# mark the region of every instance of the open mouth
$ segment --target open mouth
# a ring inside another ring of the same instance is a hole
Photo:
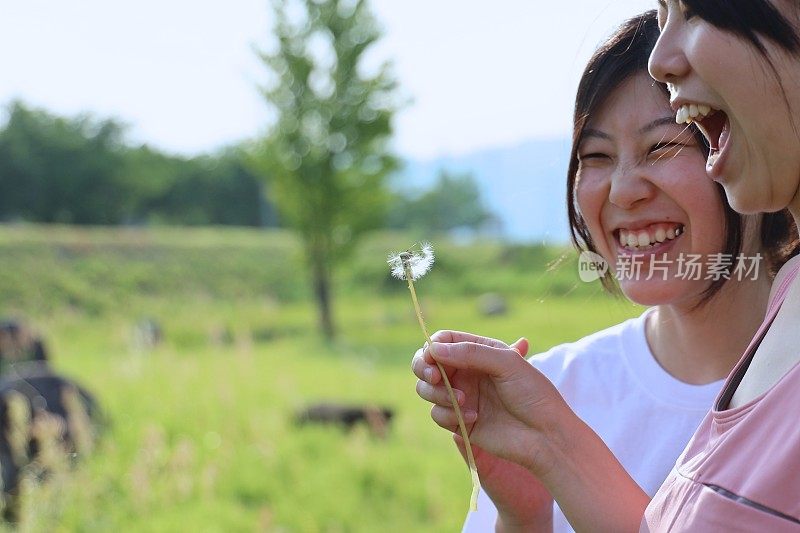
[[[684,104],[677,109],[675,121],[679,124],[688,124],[695,123],[708,141],[710,146],[710,151],[707,162],[707,168],[712,169],[717,162],[728,141],[730,132],[730,123],[727,114],[722,111],[703,104]]]
[[[640,229],[635,229],[619,228],[613,232],[619,244],[625,250],[634,253],[639,253],[654,250],[664,243],[675,239],[684,233],[685,229],[682,224],[674,223],[656,223]]]

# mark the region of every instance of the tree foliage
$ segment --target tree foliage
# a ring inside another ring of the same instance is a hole
[[[284,222],[297,230],[302,239],[320,308],[321,327],[328,338],[334,337],[334,330],[330,310],[330,280],[334,263],[346,256],[360,235],[382,224],[390,196],[387,187],[387,175],[396,168],[396,160],[387,149],[394,109],[393,97],[396,86],[386,63],[373,74],[365,73],[364,55],[382,36],[364,0],[273,0],[277,45],[274,51],[260,52],[260,57],[273,77],[273,83],[262,91],[275,117],[270,132],[258,147],[256,159]]]
[[[187,160],[172,158],[166,160],[169,177],[161,182],[166,185],[147,203],[146,212],[150,213],[149,218],[168,224],[202,225],[211,223],[225,225],[260,226],[275,226],[277,222],[273,207],[267,202],[263,191],[264,186],[246,165],[244,156],[237,150],[230,150],[214,156],[202,156]]]
[[[435,184],[429,189],[417,194],[398,194],[389,212],[387,225],[395,229],[409,229],[426,235],[449,232],[455,230],[465,230],[477,232],[497,229],[500,220],[485,206],[477,183],[471,174],[456,174],[446,171],[441,171]]]
[[[70,120],[53,116],[43,111],[31,110],[18,102],[11,105],[7,126],[0,133],[0,209],[5,218],[85,224],[91,223],[110,224],[123,222],[132,212],[132,184],[126,180],[123,150],[121,144],[123,129],[120,124],[111,120],[97,121],[85,116]]]
[[[10,104],[7,122],[0,132],[0,221],[52,222],[97,225],[154,222],[183,224],[276,225],[276,216],[262,192],[264,187],[245,163],[245,157],[235,148],[217,154],[191,158],[168,155],[147,146],[132,147],[125,139],[125,126],[114,119],[99,120],[87,115],[71,118],[60,117],[43,110],[33,109],[20,102]]]

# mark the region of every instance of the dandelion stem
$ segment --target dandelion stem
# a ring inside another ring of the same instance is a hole
[[[480,482],[469,438],[460,408],[446,372],[439,362],[435,361],[442,377],[456,414],[461,435],[464,441],[469,468],[472,480],[472,491],[470,501],[470,511],[477,511],[477,499],[480,486]],[[404,261],[403,265],[405,270],[406,278],[411,295],[417,318],[422,331],[428,342],[431,350],[433,353],[433,342],[427,330],[423,317],[413,282],[413,278],[409,264]]]

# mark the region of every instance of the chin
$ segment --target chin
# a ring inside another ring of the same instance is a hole
[[[637,304],[644,306],[652,306],[665,304],[673,300],[676,296],[675,291],[671,288],[669,283],[659,283],[639,282],[637,283],[621,283],[620,287],[622,291],[628,299]]]
[[[740,186],[734,186],[723,184],[726,196],[732,209],[738,213],[745,215],[751,215],[775,210],[758,201],[758,195],[753,193],[758,191],[750,191]]]

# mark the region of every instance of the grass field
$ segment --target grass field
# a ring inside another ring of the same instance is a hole
[[[448,435],[430,421],[426,405],[416,397],[409,363],[414,350],[423,342],[403,283],[389,279],[385,258],[388,251],[408,247],[402,235],[379,235],[367,240],[336,277],[336,318],[341,334],[334,344],[325,344],[318,336],[298,245],[289,233],[222,229],[109,230],[38,226],[0,227],[0,291],[3,315],[25,318],[47,337],[55,368],[77,379],[97,395],[111,422],[96,452],[70,473],[26,490],[22,531],[453,531],[459,529],[468,505],[470,478]],[[637,313],[636,308],[603,295],[598,287],[580,284],[572,257],[557,249],[484,243],[463,245],[434,242],[440,255],[431,273],[417,285],[430,327],[469,330],[511,341],[525,334],[537,351],[573,339]],[[318,400],[386,404],[398,412],[387,439],[377,439],[360,427],[349,433],[333,428],[296,426],[291,419],[299,407]],[[148,350],[135,342],[135,325],[145,317],[161,324],[165,341]],[[482,316],[477,301],[488,291],[500,295],[509,303],[505,316]]]

